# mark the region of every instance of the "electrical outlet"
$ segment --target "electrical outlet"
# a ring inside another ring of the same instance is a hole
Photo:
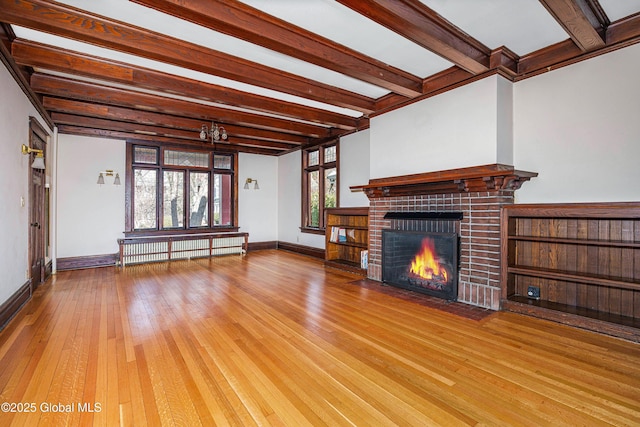
[[[538,287],[533,286],[529,286],[527,292],[527,296],[530,298],[536,299],[540,299],[540,288]]]

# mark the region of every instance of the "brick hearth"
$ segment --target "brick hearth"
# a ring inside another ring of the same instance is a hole
[[[460,224],[460,267],[458,287],[458,301],[495,310],[500,309],[500,208],[504,205],[514,203],[513,190],[499,190],[488,192],[460,193],[372,198],[370,202],[369,219],[369,255],[368,278],[380,281],[382,277],[381,269],[382,253],[381,249],[382,229],[391,228],[392,220],[384,219],[384,215],[388,212],[463,212],[463,218]]]

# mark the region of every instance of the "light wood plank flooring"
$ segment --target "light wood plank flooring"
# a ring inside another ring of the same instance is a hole
[[[38,290],[33,299],[0,335],[0,425],[135,425],[202,425],[359,426],[500,425],[640,426],[640,345],[512,313],[493,313],[479,321],[413,302],[356,282],[359,277],[323,267],[322,261],[282,251],[265,250],[237,256],[150,265],[62,272]]]

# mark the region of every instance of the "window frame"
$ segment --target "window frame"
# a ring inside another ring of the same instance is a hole
[[[207,146],[197,147],[187,147],[183,145],[130,139],[126,141],[125,201],[125,237],[182,234],[191,234],[217,232],[238,232],[238,154],[234,152],[219,151]],[[134,169],[157,169],[156,182],[156,227],[152,229],[134,229],[134,173]],[[165,171],[184,171],[183,194],[183,209],[184,215],[183,226],[178,228],[163,228],[163,208],[164,199],[163,180]],[[189,204],[190,192],[190,178],[191,172],[207,173],[209,177],[208,201],[207,214],[209,222],[208,226],[200,226],[192,227],[190,223],[190,208]],[[231,194],[229,194],[231,215],[231,223],[224,225],[214,225],[214,174],[231,175]],[[186,152],[209,153],[208,167],[167,165],[164,164],[164,150],[170,150]],[[156,164],[134,163],[134,149],[137,145],[158,149],[158,160]],[[231,169],[214,168],[214,160],[216,155],[231,156]]]
[[[320,234],[324,234],[326,229],[324,212],[325,208],[324,203],[319,203],[319,210],[318,227],[310,226],[309,223],[310,213],[309,174],[318,170],[319,178],[319,200],[325,200],[325,180],[326,170],[336,168],[336,207],[339,207],[340,194],[339,193],[340,172],[339,163],[340,155],[339,138],[325,143],[306,148],[302,150],[302,210],[300,231],[305,233]],[[325,162],[325,149],[335,145],[335,161],[329,162]],[[319,153],[318,165],[309,165],[309,153],[317,150]]]

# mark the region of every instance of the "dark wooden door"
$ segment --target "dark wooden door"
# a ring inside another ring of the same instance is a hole
[[[44,267],[44,237],[43,233],[44,215],[43,197],[44,189],[44,174],[42,170],[31,169],[31,182],[30,203],[31,207],[30,220],[30,265],[32,282],[35,289],[41,282],[43,277],[42,271]]]
[[[49,228],[45,226],[45,207],[44,203],[46,174],[44,170],[30,168],[30,185],[29,198],[30,202],[29,233],[29,251],[30,273],[32,281],[32,285],[34,289],[44,280],[45,256],[45,230]],[[45,144],[46,133],[33,117],[30,121],[30,147],[36,149],[45,150]],[[30,154],[30,165],[33,161],[35,154]]]

